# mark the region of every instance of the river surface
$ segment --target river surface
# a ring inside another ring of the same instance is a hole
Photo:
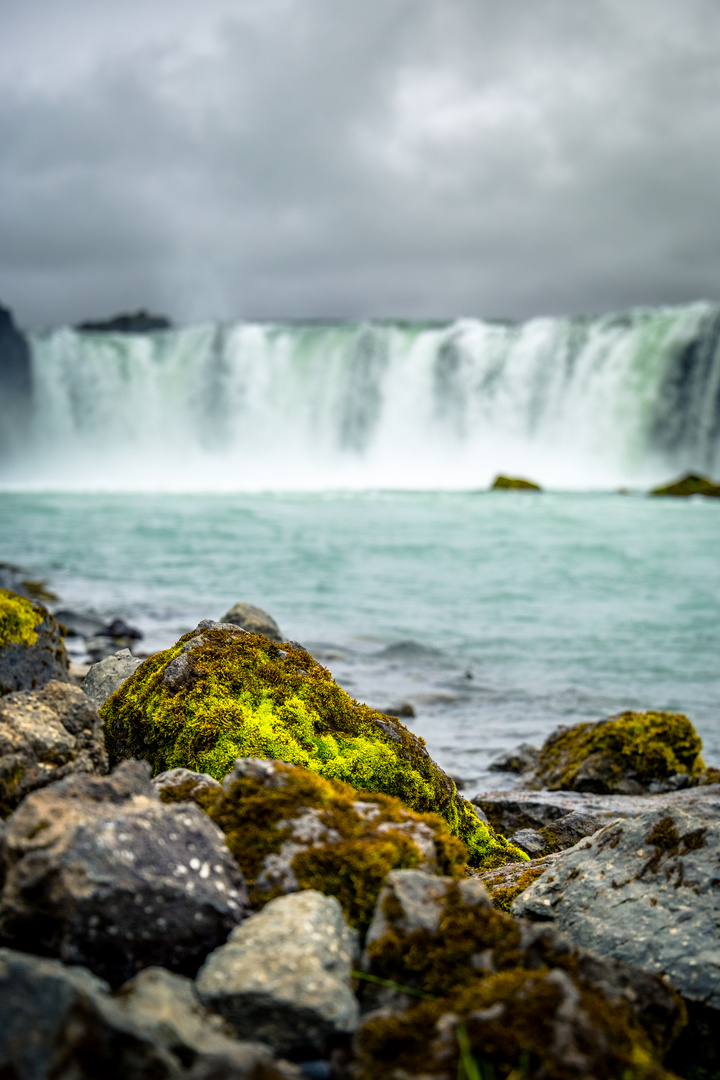
[[[508,784],[506,776],[485,771],[493,756],[523,740],[538,743],[558,724],[598,718],[627,708],[685,711],[703,736],[708,762],[720,764],[720,501],[595,494],[455,493],[384,493],[149,495],[0,492],[0,557],[47,578],[64,605],[128,619],[146,634],[139,647],[148,652],[168,645],[202,618],[219,618],[235,601],[246,600],[271,612],[288,638],[304,642],[353,696],[379,707],[410,703],[416,714],[404,722],[426,739],[432,755],[471,791]]]

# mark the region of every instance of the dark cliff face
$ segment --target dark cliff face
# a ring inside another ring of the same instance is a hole
[[[170,329],[172,324],[166,317],[151,314],[144,310],[129,314],[122,314],[106,320],[96,321],[86,321],[77,325],[76,329],[87,332],[144,333],[160,330]]]
[[[32,372],[29,346],[24,336],[16,327],[11,311],[0,304],[0,394],[4,400],[13,399],[17,402],[29,399],[32,388]]]

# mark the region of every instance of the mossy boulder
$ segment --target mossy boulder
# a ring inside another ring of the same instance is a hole
[[[356,1032],[354,1080],[439,1079],[479,1077],[568,1080],[591,1076],[595,1080],[670,1080],[661,1062],[682,1023],[682,1007],[676,995],[658,980],[610,965],[571,947],[550,929],[520,923],[492,906],[480,883],[442,881],[409,870],[391,873],[370,930],[363,962],[366,1005],[373,1009]]]
[[[720,486],[707,478],[696,474],[689,473],[680,479],[669,484],[655,488],[649,494],[653,496],[665,496],[688,497],[694,495],[700,495],[710,497],[720,497]]]
[[[690,720],[682,714],[655,712],[639,713],[628,711],[598,722],[581,723],[570,727],[561,727],[547,739],[541,750],[533,777],[533,786],[554,790],[568,790],[592,792],[602,794],[641,794],[679,774],[694,780],[702,774],[704,767],[700,754],[702,743]]]
[[[348,783],[358,790],[395,796],[411,810],[438,813],[467,847],[469,864],[494,866],[523,855],[477,817],[471,804],[458,795],[453,781],[431,760],[423,741],[396,720],[350,698],[334,681],[332,675],[299,646],[274,643],[263,635],[247,633],[234,626],[206,621],[167,650],[148,658],[101,708],[111,765],[127,757],[148,759],[155,774],[180,766],[223,779],[237,758],[252,757],[275,759],[303,766],[329,779]]]
[[[531,491],[542,491],[540,485],[522,478],[513,478],[502,475],[498,475],[491,486],[491,490],[508,490]]]
[[[190,799],[198,803],[226,834],[226,841],[248,883],[251,906],[257,908],[280,895],[311,888],[338,898],[350,924],[364,932],[369,924],[385,878],[392,869],[418,867],[439,874],[461,876],[465,870],[467,850],[436,814],[421,814],[407,809],[398,799],[383,794],[363,795],[339,780],[326,779],[308,769],[276,761],[239,758],[219,789],[191,772],[180,776],[181,784],[160,786],[160,799],[166,803]]]
[[[0,695],[22,690],[30,690],[43,686],[51,680],[68,682],[69,661],[59,628],[53,616],[39,603],[5,589],[0,589]]]

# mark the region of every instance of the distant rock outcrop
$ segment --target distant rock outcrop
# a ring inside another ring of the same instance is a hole
[[[20,397],[29,397],[32,387],[32,373],[29,347],[26,339],[16,326],[11,311],[0,304],[0,386],[4,395],[11,394]]]
[[[717,484],[705,477],[689,473],[680,479],[670,484],[655,488],[649,494],[653,496],[664,496],[687,497],[694,495],[699,495],[711,497],[720,497],[720,484]]]
[[[491,490],[511,490],[534,491],[542,491],[541,487],[533,482],[520,478],[513,478],[501,475],[498,475],[491,486]]]
[[[154,315],[142,309],[134,313],[123,313],[106,320],[90,321],[84,321],[76,326],[76,330],[91,332],[139,333],[170,329],[172,325],[171,321],[164,316]]]

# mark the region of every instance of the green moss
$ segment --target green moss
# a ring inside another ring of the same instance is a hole
[[[0,648],[4,648],[9,645],[18,644],[26,646],[34,645],[38,636],[34,629],[43,622],[46,613],[38,606],[34,604],[29,600],[7,590],[0,589]]]
[[[629,773],[643,785],[655,779],[665,779],[678,772],[696,776],[703,772],[704,767],[700,754],[702,743],[689,719],[685,715],[662,712],[637,713],[628,711],[617,717],[597,723],[580,724],[558,731],[547,740],[540,753],[536,775],[539,782],[544,782],[550,790],[572,790],[579,770],[592,754],[602,758],[601,782],[608,791],[623,776]]]
[[[444,822],[437,815],[408,811],[397,799],[383,795],[363,795],[362,802],[370,805],[371,811],[359,812],[357,791],[341,781],[327,780],[309,770],[278,764],[272,786],[256,776],[238,778],[226,790],[203,791],[196,799],[225,833],[229,850],[233,853],[248,883],[251,904],[257,908],[281,892],[280,886],[259,882],[266,856],[279,853],[283,843],[290,838],[289,823],[308,809],[316,811],[319,825],[327,832],[293,857],[290,866],[300,889],[313,888],[338,898],[350,923],[362,930],[368,926],[385,878],[390,870],[419,866],[422,853],[402,827],[422,823],[434,833],[435,867],[440,874],[458,876],[464,872],[467,853],[463,844],[450,834]]]
[[[275,643],[258,634],[242,634],[208,627],[198,639],[195,632],[184,636],[175,646],[146,660],[102,708],[110,763],[133,757],[148,759],[155,773],[181,766],[222,779],[237,757],[273,758],[303,766],[329,779],[343,780],[359,790],[393,795],[413,810],[437,812],[467,845],[471,865],[494,866],[526,856],[478,819],[469,803],[459,797],[452,781],[431,760],[422,742],[400,723],[350,698],[333,680],[331,674],[302,649]]]
[[[686,497],[694,495],[701,495],[709,497],[720,497],[720,484],[716,484],[704,477],[689,473],[679,480],[667,485],[658,487],[649,493],[653,496],[667,496]]]
[[[545,872],[546,867],[530,867],[519,877],[513,886],[493,886],[492,880],[485,882],[494,904],[496,908],[509,913],[514,900],[519,895]]]
[[[492,490],[510,490],[541,491],[541,486],[527,480],[520,478],[512,478],[501,475],[498,475],[492,485]]]
[[[424,1076],[455,1078],[463,1075],[460,1064],[459,1024],[481,1076],[504,1078],[525,1076],[547,1080],[568,1080],[579,1075],[577,1063],[565,1058],[566,1048],[557,1046],[557,1032],[574,1024],[578,1043],[591,1060],[594,1080],[670,1080],[658,1061],[659,1048],[655,1048],[629,1008],[609,1001],[601,991],[581,978],[574,953],[536,943],[531,958],[525,958],[519,926],[511,917],[491,908],[464,905],[458,887],[450,888],[437,932],[419,929],[407,934],[398,928],[397,901],[389,894],[384,912],[389,921],[389,932],[368,947],[371,977],[423,992],[434,1000],[408,999],[410,1006],[404,1013],[380,1014],[364,1022],[356,1038],[356,1080],[391,1080]],[[577,1020],[572,1019],[558,969],[571,978],[577,1000]]]

